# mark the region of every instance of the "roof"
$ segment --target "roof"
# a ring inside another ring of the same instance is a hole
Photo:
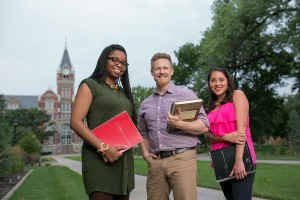
[[[27,109],[36,108],[40,107],[38,105],[38,96],[34,96],[18,95],[4,95],[4,98],[6,102],[13,98],[14,98],[20,102],[20,108]]]
[[[57,97],[57,96],[53,90],[49,88],[47,91],[42,94],[42,96],[53,96]]]
[[[69,65],[69,66],[72,70],[72,67],[69,56],[67,49],[68,48],[65,48],[62,59],[60,66],[61,70],[65,64]]]

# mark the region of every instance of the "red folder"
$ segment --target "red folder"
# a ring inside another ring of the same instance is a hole
[[[92,130],[96,137],[110,146],[127,146],[127,149],[120,151],[123,152],[136,145],[142,141],[143,140],[135,125],[134,124],[126,111],[123,111],[123,112],[117,115],[116,116],[97,127]]]

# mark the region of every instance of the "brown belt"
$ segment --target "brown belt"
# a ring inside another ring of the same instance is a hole
[[[189,150],[195,149],[195,147],[188,147],[186,148],[180,148],[175,150],[169,151],[160,151],[159,153],[155,154],[161,159],[167,158],[175,155],[178,154],[182,153]]]

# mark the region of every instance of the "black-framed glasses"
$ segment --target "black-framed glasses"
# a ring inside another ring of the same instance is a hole
[[[107,57],[107,59],[111,59],[114,64],[118,65],[120,62],[122,66],[126,68],[129,66],[129,65],[130,64],[125,61],[121,61],[116,57]]]

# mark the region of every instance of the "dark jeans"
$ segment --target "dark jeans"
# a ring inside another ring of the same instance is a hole
[[[222,190],[224,195],[227,200],[251,200],[252,198],[252,188],[254,180],[255,174],[255,173],[251,174],[248,174],[246,178],[241,180],[233,179],[228,180],[220,183]]]

